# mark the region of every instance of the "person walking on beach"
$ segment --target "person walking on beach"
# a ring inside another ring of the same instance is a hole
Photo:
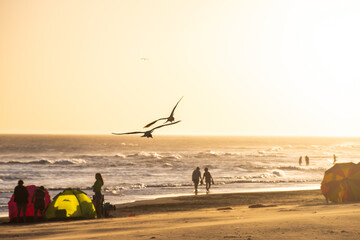
[[[299,166],[303,165],[302,164],[302,156],[300,156],[299,161]]]
[[[205,170],[204,174],[203,175],[202,182],[205,179],[207,193],[209,193],[209,191],[212,183],[213,185],[214,183],[213,179],[209,171],[208,172],[208,168],[203,169]]]
[[[192,176],[192,180],[194,184],[195,191],[195,195],[197,195],[198,191],[198,186],[201,179],[201,175],[200,168],[198,167],[193,171]]]
[[[22,185],[24,184],[23,180],[19,180],[17,185],[14,190],[14,202],[16,203],[17,209],[17,220],[19,223],[20,217],[21,212],[23,216],[23,221],[26,222],[26,212],[28,201],[29,194],[27,188],[24,186]]]
[[[306,156],[305,157],[306,166],[309,166],[309,158],[310,157]]]
[[[95,207],[98,219],[102,217],[102,213],[103,207],[102,209],[103,200],[104,202],[103,196],[101,193],[101,189],[104,184],[104,182],[101,174],[100,173],[96,173],[95,178],[96,180],[93,186],[92,187],[95,194],[94,197]]]
[[[43,186],[40,187],[36,189],[32,198],[32,202],[34,206],[34,218],[36,222],[37,220],[37,215],[38,211],[40,213],[42,218],[44,218],[45,200],[45,190]]]

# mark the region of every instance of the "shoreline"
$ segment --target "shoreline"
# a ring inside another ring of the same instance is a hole
[[[310,184],[309,186],[295,187],[282,187],[260,188],[254,188],[245,190],[233,191],[234,189],[229,187],[228,191],[218,191],[210,193],[210,195],[224,194],[255,193],[278,192],[299,191],[314,190],[318,190],[321,188],[316,186],[319,184]],[[111,202],[110,204],[118,206],[133,204],[139,202],[153,201],[158,199],[169,198],[188,197],[195,196],[194,193],[172,193],[174,194],[152,195],[154,196],[148,195],[148,198],[142,199],[136,199],[131,201],[118,203],[114,202],[114,203]],[[0,223],[4,221],[2,220],[8,218],[8,212],[6,212],[6,213],[2,215],[0,213]],[[198,196],[205,195],[207,195],[205,191],[199,191],[199,192]],[[106,194],[105,197],[105,202],[109,202],[106,199]],[[218,190],[220,189],[215,189]]]
[[[118,204],[112,204],[116,206],[116,211],[112,213],[112,217],[119,218],[128,216],[127,213],[130,215],[144,215],[163,211],[162,207],[166,206],[166,211],[190,211],[196,209],[201,209],[209,207],[227,207],[228,205],[237,206],[242,206],[258,204],[273,204],[275,203],[288,204],[290,200],[292,203],[298,199],[299,195],[302,195],[306,198],[313,198],[318,203],[325,203],[325,199],[321,193],[320,189],[293,190],[289,189],[290,190],[260,191],[235,192],[213,193],[208,194],[204,193],[196,195],[192,194],[173,196],[165,196],[142,200],[137,200],[130,202]],[[10,220],[8,216],[0,216],[0,223],[6,223]],[[287,195],[286,200],[281,200],[281,195]]]
[[[286,205],[298,202],[299,204],[307,201],[318,204],[326,203],[325,199],[320,190],[321,189],[313,189],[311,190],[298,190],[276,191],[265,191],[243,192],[222,193],[191,195],[184,195],[173,197],[164,197],[147,200],[141,200],[128,203],[116,204],[116,213],[115,217],[126,217],[126,213],[131,214],[129,215],[142,214],[140,215],[164,211],[161,208],[165,206],[167,211],[191,211],[197,209],[202,209],[210,207],[217,207],[215,208],[234,206],[234,207],[241,206],[245,206],[259,204],[277,204]],[[299,200],[300,195],[304,198]],[[286,198],[282,199],[285,194]]]

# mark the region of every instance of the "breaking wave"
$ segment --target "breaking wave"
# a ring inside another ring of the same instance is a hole
[[[162,156],[159,154],[155,152],[146,152],[142,151],[142,152],[127,155],[127,157],[132,158],[137,158],[150,159],[148,158],[153,159],[162,159]]]
[[[54,160],[40,159],[42,160],[30,161],[13,161],[1,162],[0,164],[5,165],[15,165],[19,164],[30,165],[51,165],[49,164],[58,165],[78,165],[87,163],[86,160],[82,159],[70,159],[58,160]]]
[[[134,147],[138,146],[138,144],[128,143],[124,143],[124,142],[120,144],[123,146],[127,146]]]
[[[118,153],[120,154],[115,154],[115,157],[125,159],[127,156],[123,154]]]

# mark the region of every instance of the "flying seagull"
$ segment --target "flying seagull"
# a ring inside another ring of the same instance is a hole
[[[170,123],[161,125],[154,128],[148,131],[142,132],[138,131],[140,132],[135,132],[119,133],[113,133],[111,134],[117,135],[134,134],[138,134],[140,133],[145,135],[141,136],[142,137],[153,138],[152,133],[154,130],[162,127],[171,125],[176,124],[180,122],[180,120],[172,123]]]
[[[145,128],[149,127],[156,123],[157,121],[162,120],[166,120],[165,124],[167,122],[173,122],[175,120],[174,116],[174,112],[178,104],[181,100],[184,97],[181,97],[179,101],[176,104],[171,113],[169,117],[161,118],[154,121],[150,123],[143,127]]]

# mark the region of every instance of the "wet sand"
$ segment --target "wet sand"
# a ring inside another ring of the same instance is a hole
[[[3,224],[0,224],[0,239],[255,239],[360,239],[360,232],[357,221],[360,217],[360,203],[334,204],[327,204],[319,189],[303,191],[244,193],[216,194],[162,198],[118,205],[116,211],[111,213],[114,217],[102,219],[19,224],[7,224],[8,219],[2,219]]]

